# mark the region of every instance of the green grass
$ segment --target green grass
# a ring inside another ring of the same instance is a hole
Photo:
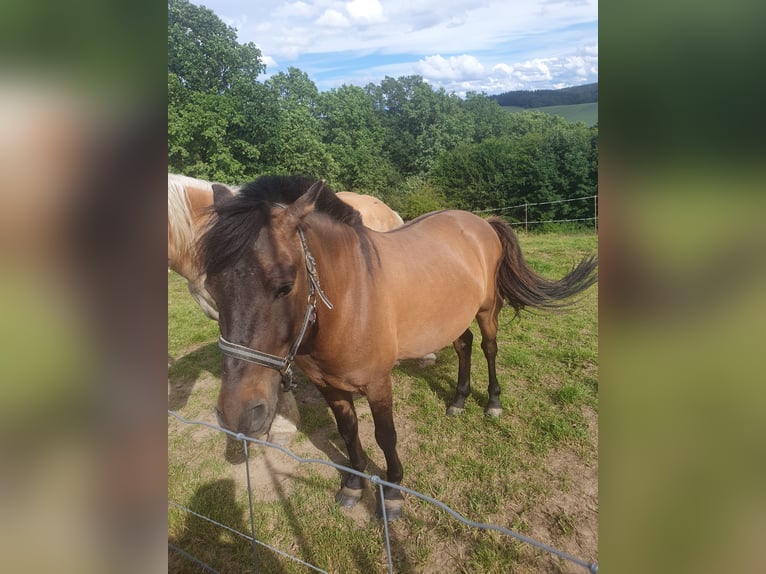
[[[585,506],[596,507],[596,486],[598,386],[597,369],[597,290],[594,286],[574,308],[558,314],[524,314],[517,320],[507,308],[501,313],[497,364],[504,412],[502,418],[486,420],[483,409],[487,399],[486,368],[475,329],[471,393],[462,417],[445,417],[446,406],[454,392],[457,362],[452,348],[439,351],[435,365],[423,368],[408,360],[394,369],[394,409],[399,439],[399,452],[405,471],[403,485],[443,501],[469,519],[508,527],[589,560],[597,559],[597,540],[582,539],[582,531],[597,531],[597,514]],[[373,489],[368,487],[359,505],[351,511],[337,508],[332,499],[340,481],[336,471],[319,466],[294,466],[265,491],[255,487],[256,534],[264,541],[330,572],[383,572],[387,571],[381,523],[371,516],[374,501]],[[467,527],[426,502],[408,496],[402,518],[390,527],[395,572],[560,572],[572,569],[542,552],[504,536]],[[169,422],[169,499],[245,532],[250,532],[243,465],[227,461],[230,449],[224,436],[204,428],[186,426],[171,418]],[[221,368],[215,344],[218,327],[204,316],[187,293],[184,280],[169,273],[169,403],[184,416],[213,422]],[[171,507],[168,515],[169,540],[222,572],[241,572],[253,569],[250,543]],[[297,396],[302,425],[289,447],[300,455],[347,464],[333,418],[317,393],[300,375]],[[597,237],[591,233],[567,235],[543,234],[519,235],[528,263],[547,277],[562,277],[581,256],[597,250]],[[373,438],[373,424],[363,397],[357,400],[363,446],[371,458],[368,472],[385,476],[385,461]],[[306,572],[306,568],[261,548],[259,556],[261,572]],[[279,453],[263,453],[253,448],[250,472],[282,464]],[[200,572],[192,563],[170,552],[171,572]]]
[[[536,108],[523,108],[515,106],[500,106],[507,111],[513,113],[524,111],[538,111],[560,116],[571,122],[582,122],[589,126],[595,125],[598,121],[598,102],[556,106],[548,106]]]

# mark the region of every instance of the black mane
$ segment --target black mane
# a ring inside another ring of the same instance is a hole
[[[231,265],[240,258],[257,237],[261,229],[271,224],[271,210],[274,204],[291,204],[308,190],[318,180],[299,176],[263,176],[241,187],[235,195],[221,204],[215,206],[215,216],[212,226],[199,240],[199,251],[201,264],[207,274],[214,274]],[[326,214],[340,223],[353,227],[359,235],[363,253],[369,267],[369,255],[370,245],[367,239],[359,212],[338,198],[330,188],[323,184],[315,205],[315,210]]]

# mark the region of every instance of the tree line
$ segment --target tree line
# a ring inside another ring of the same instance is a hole
[[[468,93],[465,98],[431,87],[421,76],[386,77],[379,83],[362,87],[345,85],[321,93],[306,73],[294,67],[259,82],[258,78],[265,70],[262,55],[254,43],[238,44],[235,30],[221,21],[213,12],[183,0],[168,0],[168,171],[236,185],[265,174],[302,174],[325,179],[335,190],[349,190],[378,196],[408,220],[427,211],[451,207],[478,210],[580,197],[597,194],[598,129],[539,112],[508,113],[486,94]],[[592,203],[578,201],[530,208],[529,219],[592,217]],[[506,216],[523,218],[523,212],[505,212]]]
[[[530,90],[512,91],[489,97],[496,101],[502,106],[512,106],[526,108],[534,108],[550,106],[567,105],[598,102],[598,83],[589,84],[553,90],[548,89],[528,91]]]

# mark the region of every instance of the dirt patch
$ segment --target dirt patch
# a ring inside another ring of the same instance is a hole
[[[556,449],[549,452],[542,467],[544,476],[539,480],[550,486],[550,492],[527,510],[526,519],[531,528],[529,534],[533,538],[581,559],[591,562],[598,562],[598,464],[594,457],[579,456],[570,450]],[[563,562],[553,558],[547,558],[548,566],[555,572],[580,573],[584,571],[582,567],[570,562]],[[585,414],[591,445],[598,445],[597,415],[587,408]]]

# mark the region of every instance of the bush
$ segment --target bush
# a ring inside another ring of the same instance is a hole
[[[381,199],[400,215],[405,221],[413,219],[422,214],[452,207],[441,192],[423,176],[412,176],[405,179],[399,184],[381,194]]]

